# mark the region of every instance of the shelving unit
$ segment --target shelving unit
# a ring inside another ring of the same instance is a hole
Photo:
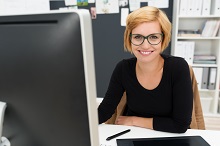
[[[206,100],[207,98],[208,96],[211,102],[210,107],[206,113],[205,111],[204,115],[211,116],[220,116],[219,101],[220,103],[220,92],[219,88],[220,84],[220,36],[214,37],[180,37],[178,34],[178,30],[185,30],[183,29],[192,30],[198,30],[198,29],[202,30],[206,21],[209,20],[220,20],[220,15],[214,15],[211,11],[210,15],[202,16],[194,16],[190,15],[188,16],[184,15],[179,15],[180,4],[180,0],[176,0],[174,1],[173,2],[173,22],[172,37],[171,50],[171,54],[175,56],[177,46],[177,42],[180,41],[193,41],[195,42],[194,53],[199,55],[203,54],[214,55],[216,56],[216,64],[192,64],[192,67],[213,67],[217,69],[216,82],[215,88],[213,90],[205,89],[200,89],[200,95],[203,108],[205,110],[204,104],[208,104]]]

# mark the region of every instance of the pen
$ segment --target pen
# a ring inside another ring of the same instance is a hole
[[[131,131],[132,130],[128,129],[124,131],[123,131],[109,137],[108,136],[106,140],[108,141],[119,136]]]

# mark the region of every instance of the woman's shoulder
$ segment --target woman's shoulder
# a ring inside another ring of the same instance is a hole
[[[171,67],[175,67],[180,68],[178,67],[188,66],[188,64],[185,59],[181,57],[175,56],[164,54],[160,55],[163,57],[167,65]]]
[[[130,58],[124,59],[120,61],[119,61],[117,65],[120,66],[128,66],[126,67],[131,66],[132,66],[136,64],[137,59],[134,57],[132,58]]]
[[[115,70],[114,68],[114,72],[119,72],[117,73],[121,72],[122,73],[127,72],[131,72],[135,67],[136,62],[136,58],[130,58],[126,59],[123,59],[119,61],[116,65]]]
[[[176,61],[180,60],[184,61],[182,60],[186,60],[184,58],[180,57],[167,54],[161,54],[162,57],[166,60],[171,60],[175,61],[176,59]]]

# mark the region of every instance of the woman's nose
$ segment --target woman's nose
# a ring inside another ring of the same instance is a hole
[[[151,45],[146,38],[143,43],[141,45],[142,48],[149,48]]]

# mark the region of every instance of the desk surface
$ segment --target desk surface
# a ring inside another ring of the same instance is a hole
[[[219,146],[220,144],[220,131],[208,130],[202,130],[188,129],[185,133],[179,134],[163,132],[142,128],[130,126],[114,125],[105,124],[101,124],[100,126],[99,124],[99,136],[100,146],[117,146],[116,142],[116,138],[109,141],[106,141],[106,138],[119,132],[123,131],[127,129],[131,129],[131,131],[125,134],[118,137],[117,136],[118,139],[127,138],[147,138],[164,137],[183,136],[194,136],[198,135],[202,137],[212,146]]]

